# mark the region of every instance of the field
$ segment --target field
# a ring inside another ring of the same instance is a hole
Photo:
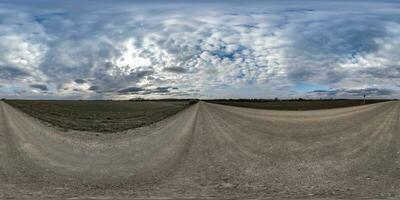
[[[107,132],[112,132],[135,128],[159,121],[180,111],[188,106],[188,101],[63,101],[37,100],[7,100],[7,103],[34,117],[60,128],[86,131]]]
[[[363,100],[300,100],[285,100],[277,101],[269,100],[271,101],[261,100],[208,100],[208,102],[226,105],[243,107],[260,109],[277,110],[310,110],[327,109],[356,106],[365,105]],[[365,100],[365,104],[369,104],[382,102],[386,100]]]

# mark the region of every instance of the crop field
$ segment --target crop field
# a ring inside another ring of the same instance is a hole
[[[60,128],[86,131],[107,132],[115,132],[135,128],[153,123],[175,114],[188,106],[188,101],[63,101],[41,100],[7,100],[7,103],[34,117]]]
[[[277,110],[310,110],[327,109],[356,106],[365,105],[363,100],[301,100],[303,101],[295,100],[287,100],[275,101],[255,100],[251,101],[247,100],[210,100],[207,102],[225,105],[244,107],[260,109]],[[382,102],[386,100],[365,100],[365,104],[370,104]]]

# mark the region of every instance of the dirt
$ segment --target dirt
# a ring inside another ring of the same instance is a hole
[[[373,198],[398,198],[400,190],[400,102],[393,101],[362,106],[336,109],[309,111],[279,111],[261,110],[227,106],[200,102],[171,117],[151,125],[114,134],[100,134],[75,131],[63,132],[48,126],[2,102],[0,104],[0,199],[12,198],[21,199],[122,199],[141,198],[148,199],[171,198],[241,198],[263,199],[268,198],[338,199]]]
[[[256,99],[252,100],[244,99],[239,99],[225,100],[207,100],[207,102],[225,105],[244,107],[251,108],[261,109],[276,110],[311,110],[328,109],[339,108],[364,105],[383,102],[391,100],[379,100],[369,99],[365,100],[355,99],[344,99],[322,100],[274,100]]]
[[[160,121],[170,116],[175,114],[189,106],[188,101],[121,101],[99,100],[38,100],[7,100],[6,103],[50,125],[63,130],[72,130],[87,131],[107,133],[112,133],[135,128],[151,124],[155,122]]]

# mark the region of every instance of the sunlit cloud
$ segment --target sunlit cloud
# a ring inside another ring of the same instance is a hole
[[[400,50],[400,4],[387,2],[365,2],[355,11],[351,9],[356,4],[349,2],[320,3],[307,1],[289,4],[285,2],[250,2],[246,5],[233,1],[229,3],[199,3],[181,2],[165,3],[113,2],[71,1],[61,6],[46,0],[38,3],[9,1],[0,3],[0,83],[0,95],[7,97],[54,98],[123,99],[141,96],[150,98],[171,97],[231,98],[271,98],[324,97],[328,96],[358,98],[363,95],[351,91],[366,90],[391,91],[370,93],[376,97],[400,98],[400,59],[397,54]],[[43,86],[44,90],[31,85]],[[110,9],[104,11],[104,6]]]

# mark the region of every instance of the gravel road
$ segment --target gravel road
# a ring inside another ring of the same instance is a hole
[[[23,199],[104,199],[113,197],[122,199],[135,198],[245,198],[303,198],[308,199],[331,198],[395,198],[400,196],[400,102],[389,102],[346,108],[312,111],[270,111],[226,106],[201,102],[167,119],[149,126],[113,134],[102,134],[73,131],[63,132],[48,126],[0,101],[0,199],[10,198]]]

